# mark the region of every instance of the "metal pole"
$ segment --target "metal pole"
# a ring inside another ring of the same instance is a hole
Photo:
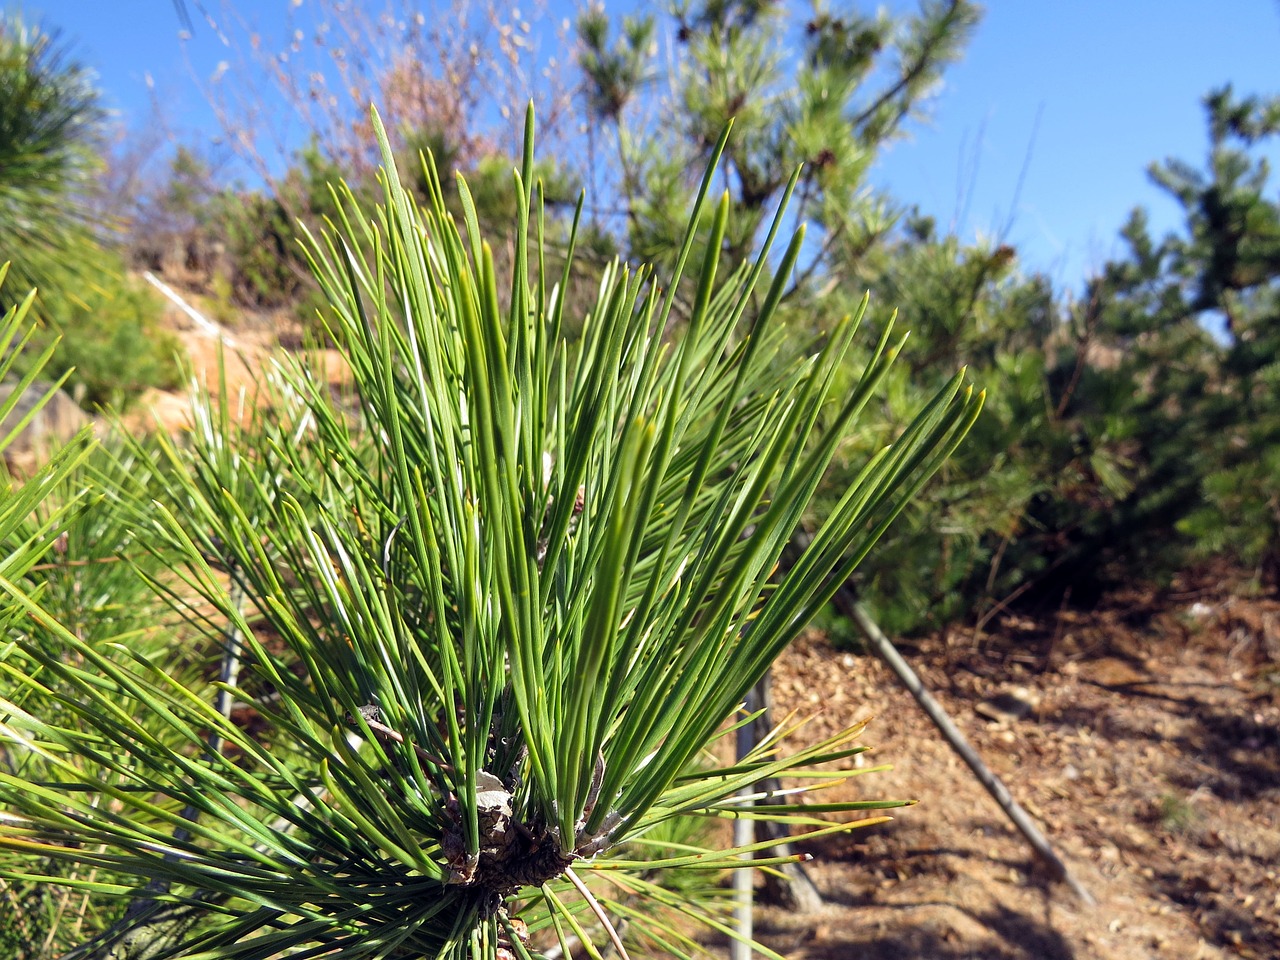
[[[742,940],[730,939],[730,960],[750,960],[752,952],[749,943],[753,936],[753,868],[745,866],[734,870],[733,879],[735,928]],[[733,821],[733,846],[747,846],[755,841],[754,820],[748,817],[739,817]],[[737,759],[741,760],[755,747],[754,724],[744,724],[736,731],[736,749]],[[748,714],[757,709],[754,688],[747,696],[745,709]],[[746,785],[739,793],[748,796],[754,792],[754,785]],[[754,857],[749,853],[742,856],[749,861]]]

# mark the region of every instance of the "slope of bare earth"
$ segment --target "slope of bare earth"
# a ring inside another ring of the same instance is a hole
[[[818,714],[804,736],[821,736],[873,714],[866,741],[875,745],[874,763],[892,763],[893,770],[855,777],[847,788],[868,797],[920,798],[889,824],[807,847],[817,859],[808,869],[828,902],[817,915],[763,908],[756,929],[763,942],[794,960],[921,958],[1084,959],[1280,957],[1280,602],[1235,598],[1213,577],[1162,592],[1129,590],[1088,612],[1063,610],[1041,622],[1011,617],[981,643],[928,640],[903,651],[990,766],[1038,822],[1098,905],[1088,908],[1063,887],[1049,884],[1020,837],[882,662],[835,650],[819,636],[808,636],[785,655],[774,678],[776,708]]]
[[[216,396],[224,389],[233,412],[241,417],[255,404],[257,393],[272,357],[281,356],[279,346],[281,339],[298,340],[301,334],[295,321],[278,313],[246,313],[230,328],[208,318],[213,311],[202,311],[206,299],[185,289],[176,293],[203,317],[199,324],[166,299],[161,323],[176,338],[189,374]],[[135,401],[123,422],[133,432],[158,429],[176,433],[191,427],[191,398],[185,386],[173,391],[150,389]],[[295,350],[298,359],[335,389],[349,383],[350,374],[342,357],[334,350]]]

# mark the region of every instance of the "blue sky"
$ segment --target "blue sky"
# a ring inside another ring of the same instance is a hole
[[[1280,4],[1273,0],[1234,0],[1230,3],[1183,0],[1081,0],[1074,2],[992,0],[963,61],[951,69],[933,109],[934,122],[888,154],[877,173],[898,195],[965,233],[1006,234],[1030,265],[1075,288],[1086,271],[1121,251],[1116,234],[1134,205],[1145,205],[1161,232],[1177,225],[1177,207],[1146,178],[1149,163],[1175,156],[1201,166],[1208,152],[1203,95],[1230,81],[1238,93],[1280,94]]]
[[[1134,204],[1146,206],[1160,231],[1176,226],[1176,209],[1146,178],[1150,162],[1174,155],[1199,164],[1206,153],[1203,94],[1229,81],[1242,93],[1280,93],[1280,4],[1275,0],[1235,0],[1231,4],[1186,0],[1078,0],[1074,2],[992,0],[963,61],[951,69],[932,108],[933,120],[885,154],[874,173],[876,182],[965,236],[1000,236],[1019,250],[1026,268],[1047,272],[1061,287],[1078,290],[1085,273],[1119,251],[1117,232]],[[168,115],[188,131],[212,131],[214,121],[191,75],[207,76],[227,54],[193,8],[195,34],[183,50],[178,17],[169,0],[26,0],[20,5],[26,16],[60,28],[80,59],[97,70],[109,104],[131,119],[147,116],[149,75]],[[241,0],[239,6],[269,25],[292,0]],[[915,4],[894,0],[891,8],[911,8]],[[206,9],[218,10],[220,0],[206,0]],[[553,3],[571,12],[573,3]]]

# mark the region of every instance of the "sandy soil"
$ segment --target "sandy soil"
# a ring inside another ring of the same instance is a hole
[[[205,325],[197,324],[167,300],[161,322],[178,341],[192,375],[216,397],[225,389],[235,416],[246,418],[254,406],[268,362],[276,355],[281,338],[299,339],[301,335],[296,322],[277,313],[248,314],[232,329],[210,319],[214,312],[206,307],[205,299],[184,289],[178,293],[205,318]],[[191,400],[185,387],[172,391],[149,389],[136,401],[124,419],[125,428],[135,432],[158,429],[177,434],[191,427]],[[337,350],[296,350],[292,351],[296,360],[318,374],[335,390],[350,384],[351,374]]]
[[[820,711],[810,735],[818,737],[871,714],[875,763],[893,763],[893,770],[855,778],[850,785],[864,796],[919,798],[890,824],[805,848],[817,858],[808,869],[828,903],[813,914],[763,908],[756,933],[770,946],[794,960],[921,958],[1176,958],[1280,957],[1280,602],[1236,599],[1214,578],[1161,593],[1139,590],[1111,598],[1095,611],[1060,611],[1042,620],[1011,616],[983,642],[930,640],[902,649],[973,744],[1042,828],[1098,905],[1086,906],[1061,885],[1052,885],[1019,835],[882,662],[835,649],[818,635],[799,642],[778,666],[773,692],[778,710]]]

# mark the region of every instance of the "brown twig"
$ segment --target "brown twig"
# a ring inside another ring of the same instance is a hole
[[[115,563],[122,562],[124,557],[111,557],[90,558],[79,560],[60,561],[38,564],[30,568],[32,572],[85,566],[95,564]]]
[[[623,960],[630,960],[629,956],[616,929],[602,906],[571,867],[565,867],[565,875],[579,892],[597,918],[602,924],[614,948]]]
[[[403,734],[364,714],[364,720],[372,733],[400,744],[407,742]],[[409,744],[421,760],[437,767],[447,773],[451,774],[457,772],[453,766],[422,748],[415,743],[409,742]],[[352,717],[349,722],[356,723]]]
[[[1070,378],[1055,409],[1055,419],[1060,420],[1065,414],[1086,365],[1090,346],[1101,316],[1099,293],[1096,285],[1086,309],[1084,328],[1076,339],[1077,354],[1075,364]]]

